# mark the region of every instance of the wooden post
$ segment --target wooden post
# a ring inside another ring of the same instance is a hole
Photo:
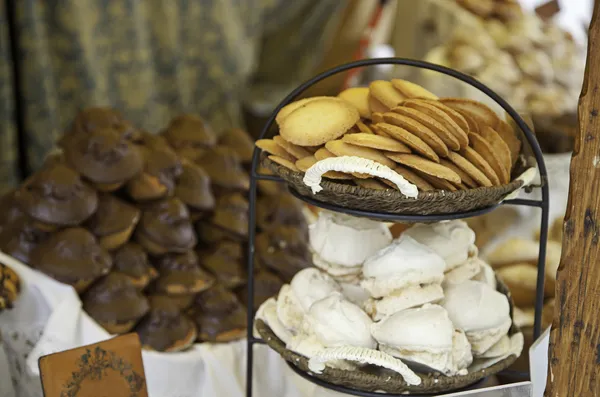
[[[578,108],[579,124],[579,133],[576,139],[570,169],[570,190],[565,220],[561,262],[557,273],[555,310],[550,340],[549,367],[545,397],[600,397],[600,25],[599,20],[600,4],[596,0],[589,30],[589,38],[586,71]]]

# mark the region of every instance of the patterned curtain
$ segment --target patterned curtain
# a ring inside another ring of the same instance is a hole
[[[251,109],[268,110],[295,86],[310,76],[321,59],[329,27],[341,13],[345,2],[333,0],[0,0],[0,191],[10,186],[39,166],[57,138],[68,126],[78,109],[89,106],[115,106],[139,127],[155,132],[164,127],[172,116],[184,112],[196,113],[206,118],[217,131],[242,124],[242,103]]]

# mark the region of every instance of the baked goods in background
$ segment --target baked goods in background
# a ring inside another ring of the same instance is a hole
[[[0,264],[0,312],[8,309],[12,309],[19,295],[21,286],[20,279],[16,272],[9,267],[1,263]]]

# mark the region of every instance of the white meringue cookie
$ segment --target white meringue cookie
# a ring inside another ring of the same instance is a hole
[[[440,284],[415,284],[394,292],[380,299],[369,298],[364,304],[365,311],[372,317],[374,321],[378,321],[397,312],[407,309],[420,306],[429,303],[434,303],[439,301],[444,298],[443,290]]]
[[[277,304],[274,298],[270,298],[262,304],[259,310],[262,309],[261,316],[260,318],[268,325],[276,336],[284,342],[282,343],[287,343],[293,336],[279,320],[277,313]]]
[[[360,266],[364,261],[368,257],[390,243],[392,239],[391,233],[387,227],[382,223],[363,218],[352,217],[347,215],[322,211],[316,223],[312,224],[309,229],[309,241],[311,249],[325,261],[334,264],[351,267]]]
[[[342,293],[346,299],[360,307],[363,307],[364,303],[368,300],[370,296],[367,290],[363,288],[360,284],[360,279],[355,282],[341,282],[340,285],[342,289]]]
[[[418,224],[406,230],[403,234],[410,236],[420,243],[427,246],[439,254],[446,262],[446,271],[450,270],[459,265],[463,264],[469,256],[469,250],[475,245],[475,233],[464,221],[460,220],[449,221],[430,224]]]
[[[468,258],[466,262],[445,273],[444,280],[444,284],[459,284],[476,277],[482,272],[482,268],[485,262],[476,256]]]
[[[327,274],[315,268],[305,268],[297,273],[293,278],[290,284],[291,288],[301,307],[304,312],[307,312],[313,303],[326,297],[332,293],[341,291],[341,288],[336,281]]]
[[[277,314],[278,318],[282,324],[288,331],[294,335],[298,333],[301,328],[305,312],[303,311],[299,301],[289,284],[285,284],[281,288],[277,297],[276,305],[277,307]]]
[[[362,269],[362,265],[354,266],[343,266],[328,262],[321,258],[317,253],[313,253],[312,260],[314,266],[328,274],[336,280],[348,278],[353,278],[357,276],[361,273]]]
[[[437,254],[426,246],[415,241],[412,237],[404,234],[388,246],[382,249],[366,260],[363,266],[363,272],[364,280],[360,283],[374,297],[383,297],[407,286],[417,284],[442,283],[445,266],[444,260]]]

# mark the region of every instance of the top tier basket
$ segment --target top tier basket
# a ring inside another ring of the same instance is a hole
[[[320,74],[300,86],[287,96],[274,111],[262,131],[261,138],[266,137],[271,129],[277,114],[283,107],[290,103],[309,87],[330,76],[350,69],[382,64],[402,65],[435,71],[465,82],[488,96],[507,112],[521,132],[519,138],[527,141],[529,145],[521,145],[521,157],[526,161],[513,170],[511,183],[498,186],[477,188],[452,192],[446,191],[420,192],[417,198],[409,198],[396,190],[373,190],[323,178],[321,185],[323,190],[315,194],[303,182],[303,174],[290,170],[271,161],[263,154],[260,159],[262,164],[288,183],[291,192],[299,198],[307,202],[330,210],[350,213],[359,216],[369,216],[369,213],[385,213],[396,219],[400,216],[405,216],[407,221],[413,218],[430,217],[431,221],[472,216],[490,211],[513,193],[523,187],[524,181],[517,177],[526,169],[535,166],[534,156],[541,159],[541,150],[533,133],[521,116],[497,94],[474,78],[452,69],[422,61],[398,58],[380,58],[363,60],[343,65]],[[538,165],[544,183],[546,174],[543,164]],[[261,155],[259,151],[255,151],[255,156]]]

